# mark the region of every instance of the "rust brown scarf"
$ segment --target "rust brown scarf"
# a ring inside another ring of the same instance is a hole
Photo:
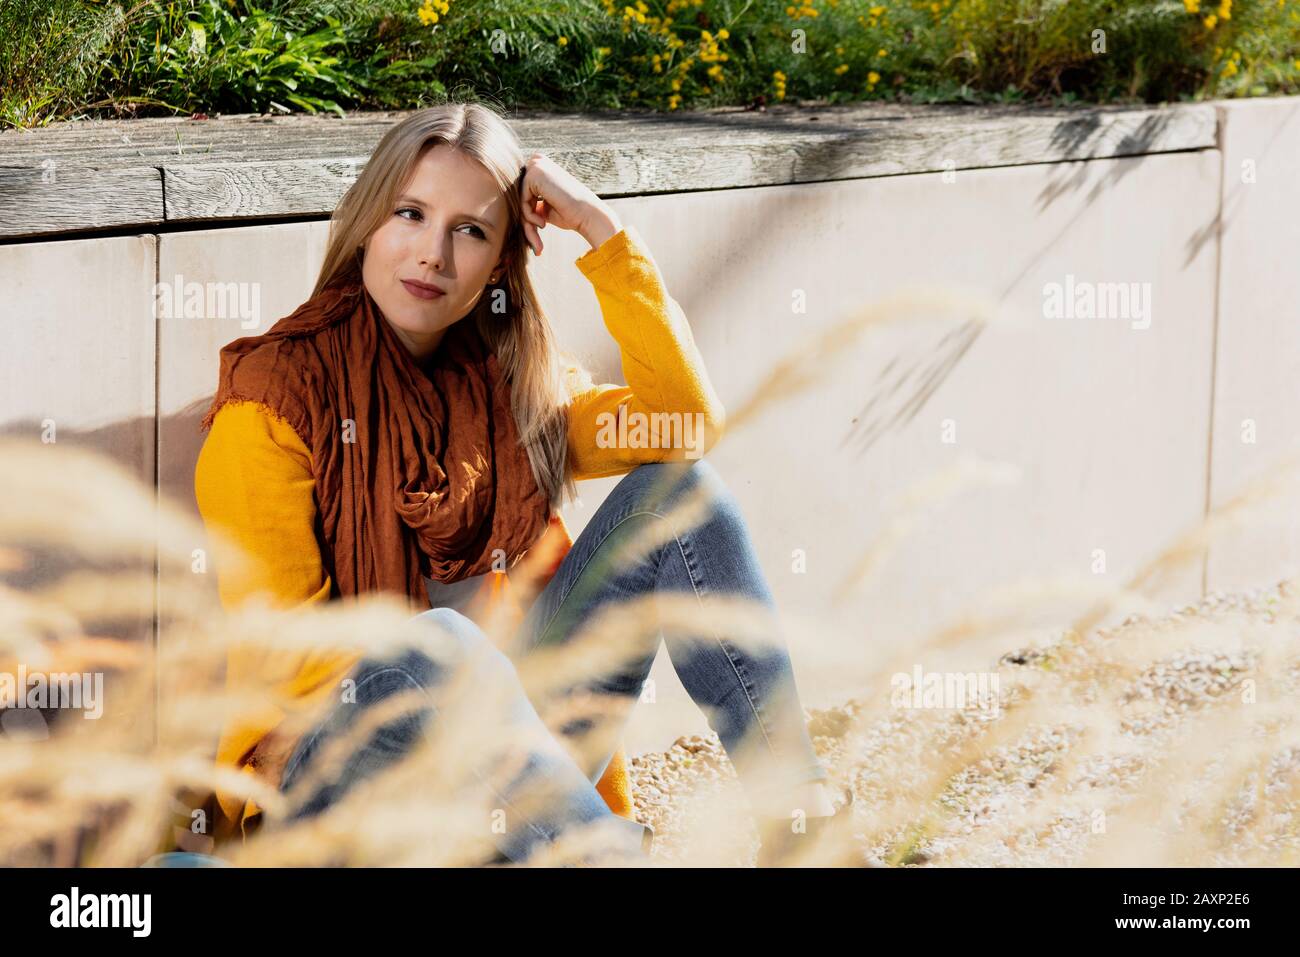
[[[449,327],[433,357],[418,365],[359,281],[332,285],[274,324],[265,334],[237,339],[221,349],[218,391],[199,428],[208,429],[221,405],[233,400],[257,401],[285,419],[311,451],[322,560],[334,583],[333,597],[385,591],[407,596],[416,611],[431,607],[421,575],[446,584],[492,570],[494,557],[503,554],[509,568],[546,530],[550,507],[534,477],[511,410],[509,385],[470,316]]]

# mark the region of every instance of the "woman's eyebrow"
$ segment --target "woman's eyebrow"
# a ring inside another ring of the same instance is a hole
[[[485,219],[470,213],[459,213],[458,216],[471,219],[490,229],[495,229],[496,225],[493,221]],[[409,194],[404,194],[397,198],[398,202],[410,203],[424,209],[426,205],[423,201]]]

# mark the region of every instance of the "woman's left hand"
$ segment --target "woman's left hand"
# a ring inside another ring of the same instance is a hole
[[[621,228],[617,214],[589,188],[543,153],[537,152],[530,156],[524,168],[521,189],[525,235],[538,257],[542,251],[540,230],[550,223],[562,229],[578,231],[594,248]]]

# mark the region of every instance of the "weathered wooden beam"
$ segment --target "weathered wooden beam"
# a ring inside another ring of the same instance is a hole
[[[545,150],[603,196],[734,188],[1160,153],[1213,147],[1218,126],[1211,105],[1055,108],[854,104],[817,107],[778,106],[763,113],[731,109],[682,114],[516,114],[509,119],[526,151]],[[408,113],[358,113],[345,118],[321,116],[234,116],[202,120],[174,119],[74,122],[37,131],[0,133],[0,238],[18,238],[113,226],[153,226],[159,223],[244,220],[295,215],[329,215],[386,130]]]
[[[22,166],[0,165],[0,238],[55,234],[105,228],[158,225],[165,220],[161,170],[150,166],[102,167],[77,166],[48,162],[44,165]],[[0,164],[7,164],[10,160],[0,157]]]

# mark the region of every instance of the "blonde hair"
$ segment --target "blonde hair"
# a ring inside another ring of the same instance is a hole
[[[526,159],[515,133],[504,119],[485,104],[453,102],[422,109],[387,130],[361,173],[332,214],[328,246],[312,296],[336,281],[362,282],[360,247],[384,223],[400,191],[426,149],[441,142],[477,161],[493,176],[507,201],[508,221],[502,254],[507,263],[499,285],[506,291],[506,316],[491,312],[492,296],[482,295],[472,312],[459,321],[474,321],[486,344],[492,349],[511,387],[511,404],[522,444],[526,448],[537,484],[555,507],[565,495],[577,494],[567,459],[567,373],[589,381],[586,370],[556,347],[554,333],[529,276],[519,183]]]

